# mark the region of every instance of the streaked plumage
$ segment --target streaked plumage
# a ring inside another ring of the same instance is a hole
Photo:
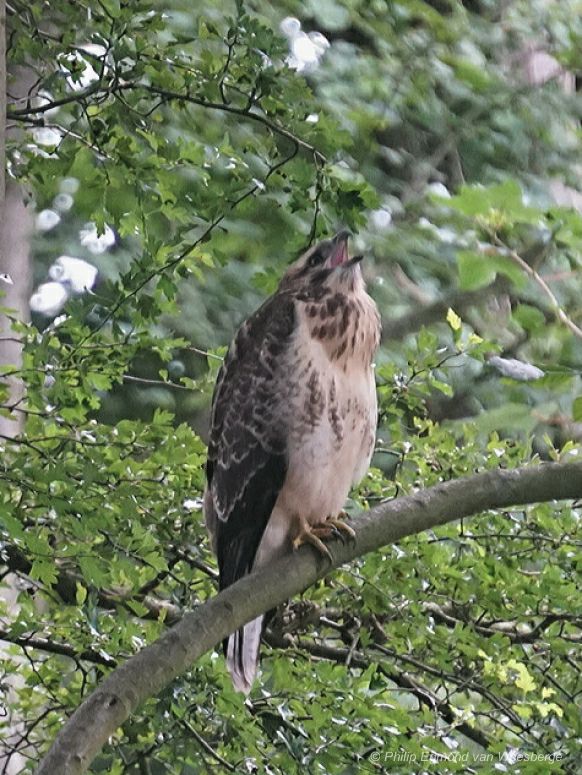
[[[309,542],[325,553],[321,539],[330,535],[334,527],[350,531],[338,520],[351,486],[359,481],[367,470],[374,446],[377,408],[372,359],[379,343],[380,323],[376,306],[365,290],[358,258],[348,259],[346,232],[311,248],[287,270],[277,290],[238,330],[220,370],[213,398],[204,505],[206,521],[218,560],[221,589],[300,544]],[[248,693],[256,672],[263,617],[258,618],[230,637],[224,646],[235,689]]]

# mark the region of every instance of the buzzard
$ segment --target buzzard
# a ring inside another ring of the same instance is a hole
[[[221,590],[241,577],[307,542],[324,554],[330,554],[322,540],[339,531],[353,536],[353,532],[340,518],[349,489],[365,475],[373,452],[377,417],[376,394],[372,360],[380,339],[380,321],[376,305],[366,292],[360,265],[362,256],[348,257],[348,231],[343,231],[311,248],[287,269],[276,292],[239,328],[220,369],[213,396],[204,509],[206,523],[218,561]],[[227,665],[236,689],[248,694],[256,674],[263,621],[262,615],[231,635],[224,643]]]

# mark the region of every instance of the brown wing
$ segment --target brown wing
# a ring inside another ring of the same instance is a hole
[[[239,329],[221,368],[214,391],[207,465],[207,492],[205,500],[205,513],[218,558],[221,590],[250,571],[260,541],[285,478],[287,470],[287,431],[284,418],[278,410],[285,381],[286,352],[295,327],[295,312],[293,298],[287,293],[278,293],[265,302]]]

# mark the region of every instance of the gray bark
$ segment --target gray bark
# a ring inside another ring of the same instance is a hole
[[[0,0],[0,205],[3,205],[5,192],[5,144],[6,122],[6,50],[6,13],[5,0]]]
[[[18,340],[18,335],[11,330],[11,316],[23,322],[29,319],[29,300],[31,292],[31,271],[29,251],[29,242],[32,225],[31,209],[24,205],[22,188],[10,181],[7,187],[0,225],[0,272],[10,276],[11,284],[0,280],[0,291],[4,292],[0,305],[8,308],[13,311],[10,315],[0,314],[0,364],[18,367],[21,363],[21,346]],[[22,413],[15,411],[11,417],[0,416],[0,435],[10,437],[15,435],[21,430],[23,417]],[[23,383],[16,375],[7,379],[10,391],[8,401],[11,406],[16,404],[23,399]]]
[[[107,740],[144,700],[157,694],[205,653],[245,623],[303,591],[336,567],[357,557],[408,536],[465,517],[496,509],[520,505],[582,497],[582,462],[530,466],[513,470],[497,470],[437,485],[420,492],[388,502],[360,515],[355,522],[356,539],[348,545],[334,540],[327,545],[334,560],[331,564],[306,547],[239,581],[190,613],[152,644],[113,671],[80,706],[63,727],[35,775],[80,775],[86,771]]]
[[[0,0],[0,272],[10,277],[11,283],[0,280],[0,305],[13,311],[8,315],[0,313],[0,364],[15,366],[21,365],[21,348],[17,334],[11,330],[11,317],[26,322],[29,317],[29,302],[32,275],[29,252],[29,239],[32,227],[32,210],[24,205],[22,189],[13,181],[6,182],[6,114],[7,92],[6,41],[6,9],[4,0]],[[3,742],[10,744],[12,734],[18,734],[19,718],[11,718],[12,730],[7,730],[5,740],[0,741],[0,769],[7,775],[15,775],[24,769],[27,760],[20,754],[10,751],[9,745],[3,746]],[[16,410],[11,417],[0,416],[0,451],[3,443],[2,436],[9,438],[17,435],[22,429],[24,415]],[[18,594],[14,576],[8,575],[3,580],[0,590],[0,597],[5,601],[8,611],[16,613]],[[24,396],[23,382],[16,376],[7,378],[9,392],[8,405],[20,404]],[[35,79],[32,71],[22,70],[15,74],[13,87],[17,93],[26,94]],[[19,686],[22,681],[16,672],[6,683],[8,692]]]

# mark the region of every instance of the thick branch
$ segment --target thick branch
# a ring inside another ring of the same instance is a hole
[[[526,504],[582,497],[582,462],[531,466],[519,469],[491,471],[471,477],[439,484],[423,491],[382,504],[358,517],[356,539],[348,545],[334,540],[328,546],[333,559],[332,564],[305,548],[258,572],[242,579],[187,615],[154,643],[116,669],[80,706],[59,733],[51,749],[38,768],[37,775],[79,775],[85,772],[110,736],[146,698],[154,696],[210,649],[242,625],[309,587],[333,568],[364,554],[413,534],[462,518],[489,510]]]
[[[3,208],[5,196],[5,175],[6,161],[5,157],[6,141],[6,15],[5,0],[0,0],[0,207]]]

